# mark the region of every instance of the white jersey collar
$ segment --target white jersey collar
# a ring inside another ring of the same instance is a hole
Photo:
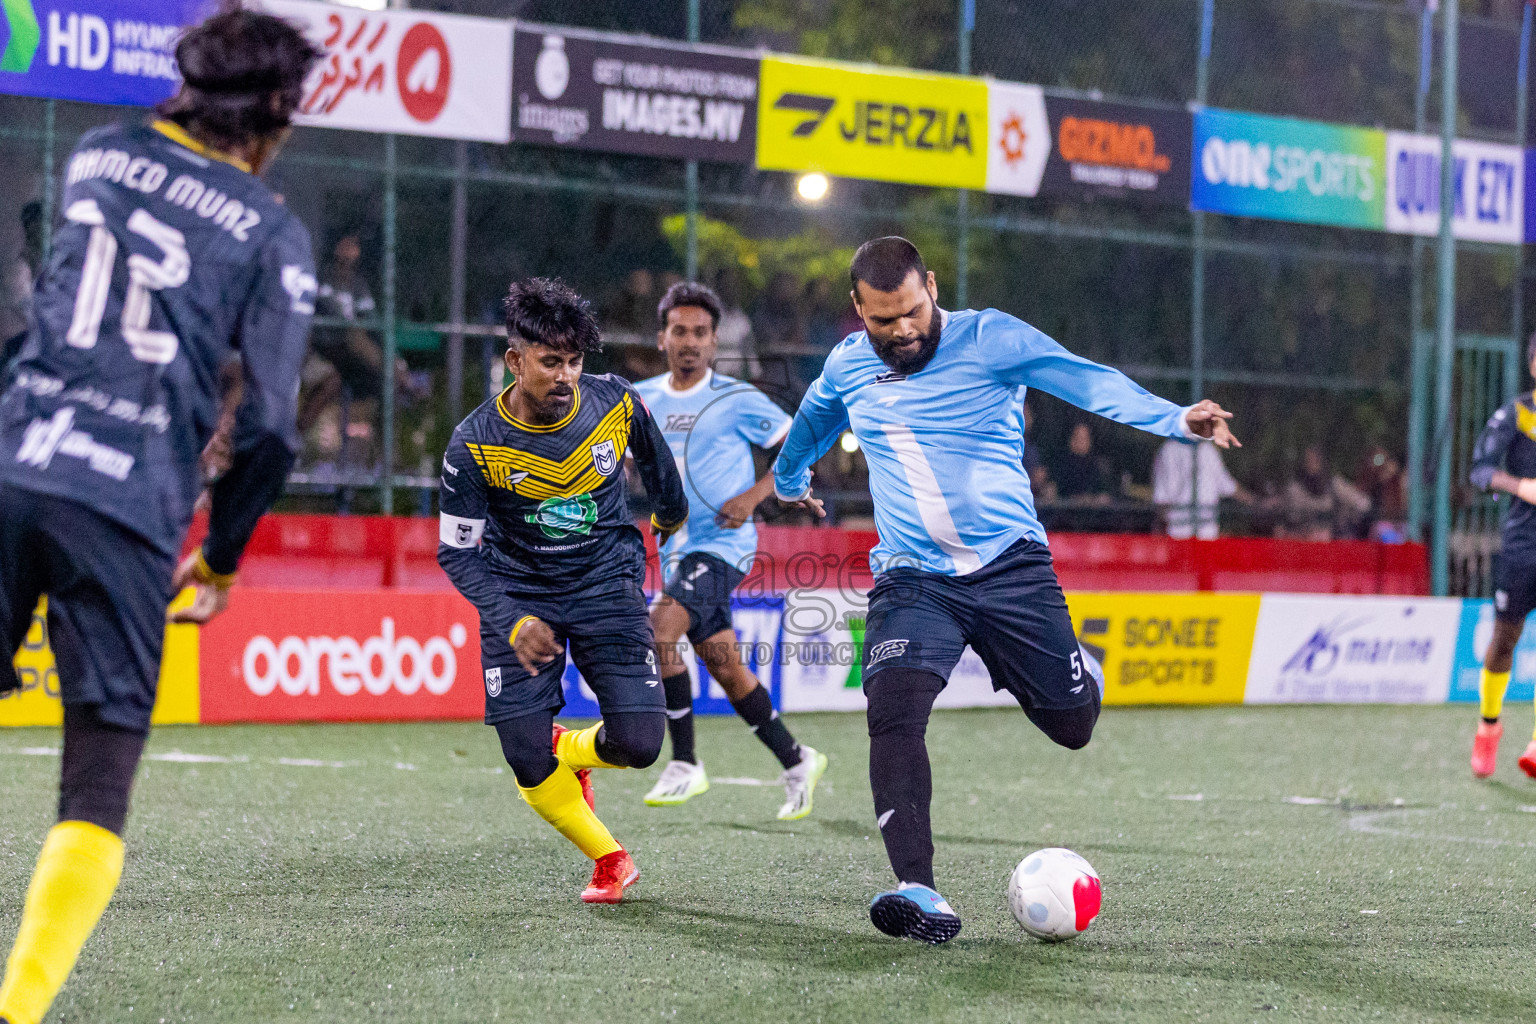
[[[663,375],[662,387],[666,394],[673,397],[688,397],[696,394],[710,385],[714,376],[713,368],[708,368],[704,376],[695,384],[685,389],[677,389],[671,384],[672,375],[670,370]]]

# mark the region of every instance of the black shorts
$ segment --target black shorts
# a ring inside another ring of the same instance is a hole
[[[955,577],[908,568],[894,569],[880,576],[870,594],[863,654],[865,689],[884,668],[905,667],[932,672],[946,680],[969,644],[988,669],[995,690],[1008,689],[1023,707],[1044,710],[1070,710],[1096,701],[1099,683],[1081,652],[1047,547],[1027,539],[1018,541],[990,564],[967,576]]]
[[[692,644],[697,645],[724,630],[732,629],[731,594],[745,578],[745,574],[716,555],[702,552],[691,552],[682,559],[671,582],[664,592],[685,608],[689,615],[688,638]]]
[[[571,658],[596,697],[601,713],[666,711],[654,649],[654,640],[643,590],[638,583],[619,578],[558,595],[509,593],[519,615],[535,615],[551,628],[558,643],[568,644]],[[511,648],[508,637],[482,629],[481,639],[486,699],[485,723],[492,724],[533,713],[564,708],[565,702],[562,680],[567,657],[562,653],[533,677],[525,672]]]
[[[11,661],[28,631],[39,596],[48,595],[47,625],[50,644],[58,666],[62,700],[65,705],[96,705],[101,721],[128,730],[147,733],[156,693],[175,559],[116,522],[77,502],[27,491],[0,482],[0,637],[6,646],[0,661],[0,694],[19,685]]]
[[[1501,556],[1495,556],[1493,577],[1495,618],[1500,621],[1512,624],[1523,624],[1528,615],[1536,608],[1536,565],[1529,562],[1513,562]]]

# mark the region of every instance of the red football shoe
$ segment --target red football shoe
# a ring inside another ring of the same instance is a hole
[[[1528,777],[1536,778],[1536,740],[1533,740],[1519,759],[1517,764]]]
[[[1491,723],[1480,720],[1476,731],[1471,759],[1471,769],[1477,778],[1489,778],[1495,773],[1498,747],[1502,736],[1502,724],[1498,722]],[[1532,761],[1533,768],[1536,768],[1536,761]],[[1521,766],[1525,767],[1525,762],[1522,758]],[[1528,750],[1527,757],[1532,752]]]
[[[595,863],[592,879],[581,895],[582,901],[589,903],[617,904],[622,901],[626,888],[638,880],[640,872],[629,854],[622,848],[599,859]]]
[[[583,798],[591,810],[595,811],[595,795],[591,779],[591,770],[587,768],[574,770],[581,786]],[[552,747],[558,759],[558,743],[561,736],[570,730],[556,722],[553,727]]]

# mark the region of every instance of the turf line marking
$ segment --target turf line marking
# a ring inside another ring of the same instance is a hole
[[[1203,802],[1205,798],[1203,793],[1197,793],[1193,794],[1173,795],[1167,795],[1167,800],[1178,801]]]
[[[781,785],[778,780],[764,780],[742,777],[716,777],[710,779],[711,784],[763,787],[769,787]]]
[[[286,766],[343,768],[347,766],[345,762],[328,761],[312,759],[283,757],[276,759],[275,764]]]
[[[1290,796],[1284,798],[1282,802],[1289,804],[1309,806],[1315,806],[1330,805],[1338,803],[1338,801],[1329,799],[1316,797]]]
[[[1409,811],[1384,811],[1350,814],[1346,820],[1349,830],[1367,834],[1390,836],[1425,841],[1432,841],[1489,846],[1512,846],[1518,848],[1526,848],[1532,845],[1526,842],[1485,837],[1469,837],[1418,832],[1377,824],[1377,819],[1389,814],[1416,814],[1431,813],[1427,810]]]
[[[172,750],[164,753],[155,753],[146,755],[146,760],[180,763],[239,763],[249,761],[247,757],[228,757],[224,756],[190,753]]]
[[[53,747],[24,747],[13,752],[20,755],[37,756],[59,756],[62,749]]]

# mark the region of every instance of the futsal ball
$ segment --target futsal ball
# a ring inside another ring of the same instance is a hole
[[[1011,911],[1024,930],[1035,937],[1048,942],[1062,942],[1076,937],[1088,928],[1099,913],[1101,905],[1101,883],[1096,871],[1084,858],[1070,850],[1062,848],[1045,848],[1028,855],[1014,869],[1008,884],[1008,898]]]

